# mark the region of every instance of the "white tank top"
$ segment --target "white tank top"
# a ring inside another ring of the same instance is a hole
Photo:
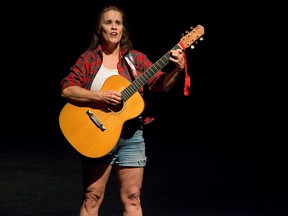
[[[93,81],[90,89],[93,91],[99,91],[102,87],[104,83],[107,79],[108,78],[113,75],[119,75],[119,74],[117,69],[109,69],[107,68],[102,64]]]

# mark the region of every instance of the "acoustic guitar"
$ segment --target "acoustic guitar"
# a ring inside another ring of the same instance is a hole
[[[124,123],[129,120],[138,116],[144,111],[145,103],[141,95],[138,91],[151,78],[169,62],[170,50],[157,61],[140,76],[136,78],[132,83],[122,76],[116,75],[109,77],[104,83],[101,89],[103,91],[112,89],[121,92],[122,98],[122,104],[116,106],[112,106],[105,104],[99,104],[95,105],[87,104],[76,104],[68,101],[61,110],[59,117],[59,122],[60,128],[64,136],[71,145],[81,154],[87,157],[94,158],[98,158],[106,155],[114,148],[121,134]],[[194,46],[193,43],[200,39],[204,33],[204,28],[200,25],[197,26],[183,36],[180,40],[172,49],[182,49]]]

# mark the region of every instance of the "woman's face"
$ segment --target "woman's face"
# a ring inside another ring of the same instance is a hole
[[[122,36],[123,26],[123,22],[122,17],[120,12],[112,10],[105,12],[102,17],[100,24],[100,32],[102,36],[103,41],[106,41],[106,43],[110,43],[115,44],[120,42]]]

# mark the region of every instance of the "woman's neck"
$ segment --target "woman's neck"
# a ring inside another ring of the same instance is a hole
[[[103,43],[102,45],[102,49],[103,53],[105,53],[107,55],[117,55],[118,57],[120,50],[120,46],[119,44],[115,45],[115,44],[110,45],[112,44],[107,44]]]
[[[102,63],[106,68],[111,69],[117,69],[117,65],[119,61],[119,56],[120,48],[119,46],[113,49],[107,49],[107,47],[102,49],[103,53],[103,61]]]

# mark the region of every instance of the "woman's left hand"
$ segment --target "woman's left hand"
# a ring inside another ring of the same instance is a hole
[[[179,49],[175,49],[177,50],[171,50],[170,55],[170,56],[169,60],[175,63],[176,67],[177,67],[181,70],[185,69],[184,68],[184,54],[183,50]]]

